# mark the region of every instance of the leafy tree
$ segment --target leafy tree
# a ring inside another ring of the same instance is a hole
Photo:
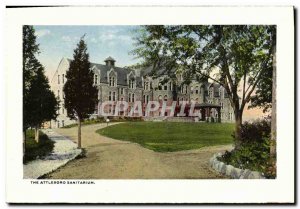
[[[28,96],[28,93],[31,85],[31,81],[36,72],[36,68],[37,69],[39,65],[38,61],[35,56],[39,51],[39,46],[36,42],[35,30],[34,30],[33,26],[30,26],[26,25],[24,26],[23,27],[23,129],[24,133],[29,126],[30,128],[30,124],[27,116],[31,114],[29,112],[30,105],[29,107],[28,103],[30,99]]]
[[[270,31],[273,26],[265,26],[257,25],[253,26],[247,25],[223,26],[219,25],[207,25],[197,26],[193,25],[179,26],[164,26],[158,25],[154,26],[143,26],[138,37],[136,38],[137,48],[132,52],[143,59],[143,66],[152,66],[155,73],[162,69],[170,76],[174,76],[174,69],[180,68],[187,83],[196,76],[199,81],[209,79],[223,86],[228,94],[230,102],[235,114],[235,120],[236,124],[235,131],[236,147],[239,146],[241,135],[241,128],[243,112],[246,104],[250,101],[255,89],[262,80],[263,76],[272,64],[272,50],[274,46],[271,44],[272,40],[272,35]]]
[[[95,106],[97,103],[97,88],[93,84],[93,73],[90,69],[89,55],[87,52],[87,47],[85,42],[82,37],[77,46],[78,47],[74,50],[73,59],[70,63],[70,67],[66,74],[66,82],[63,89],[65,96],[65,107],[67,110],[67,114],[69,118],[73,119],[77,119],[78,123],[78,148],[81,148],[81,123],[83,119],[88,118],[91,113],[95,111]]]
[[[27,137],[25,136],[26,130],[30,127],[35,127],[36,131],[35,139],[38,141],[39,139],[38,130],[41,124],[46,121],[57,118],[56,111],[58,107],[58,102],[50,88],[48,80],[44,74],[44,69],[40,62],[37,60],[36,56],[39,52],[39,46],[36,42],[35,30],[34,30],[33,26],[24,25],[23,28],[23,128],[24,134],[23,141]],[[24,153],[25,151],[25,140],[24,143]]]
[[[29,90],[28,95],[29,99],[28,103],[29,115],[27,115],[27,119],[29,122],[30,126],[35,128],[35,139],[38,143],[39,139],[39,129],[42,123],[49,121],[53,119],[56,119],[57,115],[57,111],[59,107],[59,102],[56,98],[54,93],[50,89],[49,83],[44,73],[44,69],[42,65],[37,69],[36,75],[32,79],[31,83],[31,87]]]

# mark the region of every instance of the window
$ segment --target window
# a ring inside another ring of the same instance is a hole
[[[62,82],[64,85],[64,79],[65,75],[63,73],[62,75]]]
[[[116,92],[113,92],[113,101],[116,101]]]
[[[159,82],[158,89],[161,90],[162,90],[162,87],[160,83]]]
[[[149,82],[144,82],[144,90],[149,90]]]
[[[224,99],[224,91],[221,87],[219,90],[220,98],[223,99]]]
[[[94,75],[94,84],[98,84],[98,76],[96,75]]]
[[[58,99],[60,99],[60,90],[58,90]]]
[[[195,93],[198,94],[199,92],[199,87],[197,85],[196,88]]]
[[[135,94],[132,94],[132,102],[136,101],[135,100]]]
[[[124,88],[119,89],[121,90],[121,93],[123,96],[124,92]]]
[[[213,95],[213,88],[210,88],[209,93],[209,95],[212,99]]]
[[[146,103],[150,102],[149,101],[149,95],[147,95],[146,98]]]
[[[146,101],[146,95],[143,95],[143,103],[147,102]]]
[[[110,76],[109,79],[109,86],[115,86],[115,77],[114,76]]]
[[[60,75],[58,75],[58,84],[60,84]]]
[[[169,82],[169,90],[172,91],[172,82]]]
[[[64,120],[62,120],[62,127],[64,127]]]
[[[220,103],[221,109],[224,109],[223,102]]]
[[[112,92],[109,92],[109,101],[112,101]]]
[[[128,101],[131,102],[131,93],[129,93],[128,96]]]
[[[64,108],[62,106],[62,114],[64,114]]]
[[[168,89],[167,85],[164,85],[164,90],[168,90]]]
[[[159,102],[163,101],[162,100],[162,96],[160,94],[158,98]]]
[[[185,88],[185,93],[186,95],[188,90],[187,89],[187,85]]]
[[[134,87],[134,81],[135,80],[131,79],[129,81],[129,88],[133,89]]]

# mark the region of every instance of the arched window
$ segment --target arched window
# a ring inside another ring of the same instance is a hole
[[[163,101],[162,100],[162,96],[160,94],[158,98],[159,102]]]
[[[98,76],[96,75],[94,75],[94,84],[98,84]]]
[[[166,94],[164,97],[164,101],[167,101],[168,98]]]
[[[209,97],[212,98],[213,98],[214,94],[213,93],[213,88],[212,86],[209,90]]]
[[[112,101],[112,92],[109,92],[109,101]]]
[[[196,88],[195,91],[196,94],[199,94],[199,87],[198,86],[194,87]]]
[[[129,82],[129,87],[130,89],[134,89],[134,79],[130,79]]]

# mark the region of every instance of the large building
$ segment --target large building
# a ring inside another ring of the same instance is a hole
[[[116,101],[124,101],[128,102],[128,110],[120,111],[119,115],[127,115],[129,110],[134,104],[135,101],[141,101],[143,110],[143,117],[148,120],[150,117],[145,117],[145,109],[149,101],[159,101],[159,106],[158,110],[151,113],[151,118],[163,117],[166,118],[171,114],[169,110],[162,112],[163,103],[171,107],[175,100],[177,111],[174,116],[178,116],[178,106],[184,102],[189,104],[194,103],[195,113],[199,113],[197,117],[200,120],[209,120],[214,119],[214,121],[230,122],[234,121],[234,114],[227,94],[224,88],[218,84],[206,82],[200,83],[194,79],[189,85],[183,84],[183,79],[179,73],[175,86],[174,81],[168,80],[166,75],[162,75],[157,78],[149,75],[149,69],[139,70],[117,67],[115,61],[111,56],[104,60],[105,64],[101,64],[91,63],[91,69],[94,73],[94,84],[98,89],[98,98],[99,104],[95,106],[95,113],[90,117],[103,116],[101,105],[104,101],[111,101],[112,105],[103,110],[114,113]],[[51,127],[60,127],[74,123],[76,122],[71,120],[67,117],[67,112],[64,106],[64,98],[63,87],[66,81],[66,73],[69,68],[70,59],[63,58],[60,62],[56,71],[51,81],[51,87],[54,92],[60,101],[60,107],[58,111],[58,116],[56,121],[51,121]]]

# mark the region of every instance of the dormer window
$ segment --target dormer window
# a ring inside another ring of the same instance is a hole
[[[214,94],[213,96],[213,88],[210,88],[209,93],[210,98],[213,98]]]
[[[62,75],[62,82],[64,85],[64,79],[65,75],[63,73]]]
[[[144,82],[144,90],[149,90],[149,82]]]
[[[134,81],[135,80],[131,79],[129,81],[129,87],[130,89],[134,89]]]
[[[94,75],[94,83],[95,85],[98,84],[98,76],[96,75]]]
[[[110,76],[109,79],[109,86],[115,86],[115,80],[116,80],[114,76]]]

